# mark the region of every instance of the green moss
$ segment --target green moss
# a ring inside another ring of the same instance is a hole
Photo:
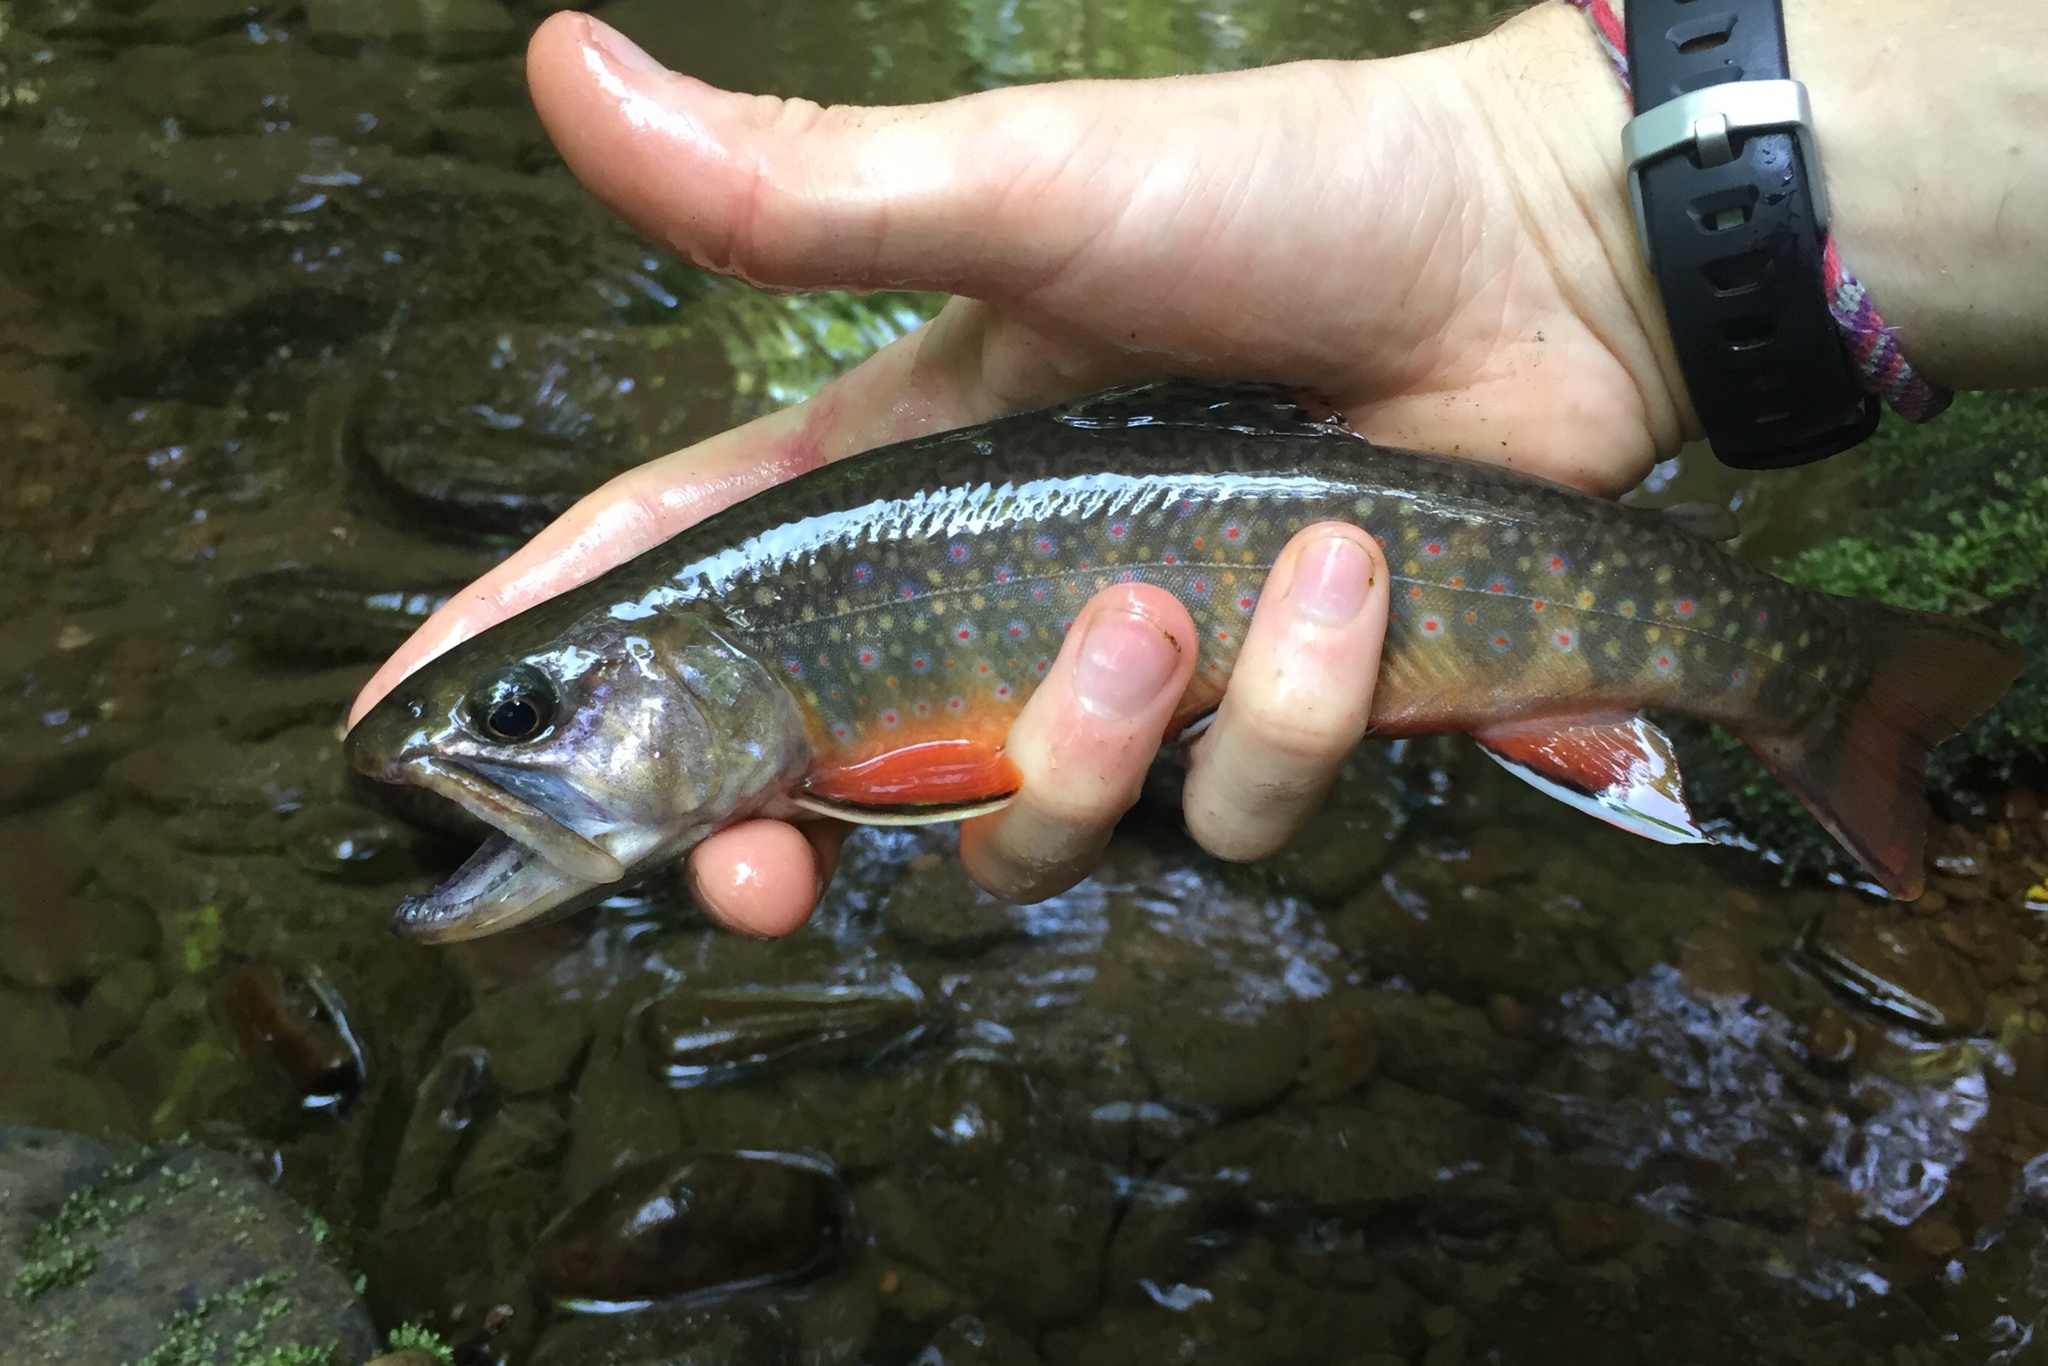
[[[434,1356],[449,1366],[453,1366],[453,1350],[438,1333],[415,1323],[405,1323],[394,1329],[388,1334],[388,1346],[394,1352],[408,1350],[422,1351]]]
[[[1966,614],[2006,632],[2027,654],[2028,672],[2000,702],[1934,757],[1930,785],[1952,795],[2011,775],[2015,768],[2048,754],[2048,390],[1959,395],[1950,412],[1917,429],[1890,419],[1862,453],[1861,499],[1836,518],[1842,534],[1772,567],[1783,578],[1824,591],[1867,597],[1905,607]],[[1717,728],[1674,726],[1696,813],[1725,837],[1752,844],[1782,864],[1787,873],[1853,874],[1855,864],[1741,744]]]

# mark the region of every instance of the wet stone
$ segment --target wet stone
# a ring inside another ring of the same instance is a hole
[[[973,885],[958,858],[932,851],[913,860],[882,906],[882,924],[895,936],[941,956],[970,958],[1021,932],[1019,912]]]
[[[695,337],[674,329],[632,331],[560,331],[521,327],[418,332],[403,338],[364,386],[353,425],[355,465],[388,503],[435,529],[524,537],[536,532],[605,479],[728,425],[731,376],[723,351],[708,332]]]
[[[376,1353],[378,1342],[346,1276],[320,1245],[324,1236],[304,1212],[233,1158],[196,1147],[127,1154],[74,1134],[0,1124],[0,1312],[0,1339],[8,1359],[54,1366],[102,1366],[114,1362],[213,1362],[217,1344],[238,1343],[248,1360],[271,1360],[272,1354],[326,1348],[336,1361],[362,1361]]]
[[[419,1215],[451,1185],[460,1153],[494,1095],[488,1054],[481,1047],[458,1048],[442,1056],[419,1083],[384,1198],[381,1221],[388,1226],[403,1223]]]
[[[660,1074],[673,1085],[687,1087],[783,1067],[824,1066],[868,1058],[914,1038],[924,1030],[928,1013],[923,996],[907,983],[891,987],[839,986],[748,988],[692,992],[658,1000],[641,1012],[638,1033]]]
[[[929,1083],[922,1100],[926,1131],[943,1143],[965,1152],[1000,1153],[1021,1138],[1030,1121],[1033,1101],[1030,1084],[1014,1064],[992,1051],[964,1050],[947,1059]]]
[[[739,1154],[681,1154],[656,1158],[625,1170],[550,1224],[532,1254],[537,1281],[545,1292],[568,1303],[615,1308],[809,1278],[831,1267],[844,1251],[848,1214],[843,1187],[828,1167],[791,1155]]]
[[[311,873],[338,882],[372,885],[408,875],[414,868],[405,831],[399,824],[357,807],[329,806],[298,813],[292,821],[285,840],[294,862]]]
[[[591,1024],[580,1006],[559,1000],[543,990],[493,991],[480,997],[473,1012],[455,1025],[446,1040],[450,1048],[480,1047],[489,1054],[491,1070],[499,1086],[513,1095],[549,1091],[568,1080],[591,1038]]]
[[[115,962],[147,954],[155,945],[157,930],[146,913],[118,900],[84,889],[90,870],[71,824],[58,816],[34,816],[0,823],[0,971],[0,975],[27,986],[52,987],[87,981]]]
[[[457,60],[504,55],[517,50],[520,34],[508,12],[490,0],[444,0],[430,4],[422,0],[308,0],[307,25],[314,51],[337,55],[352,55],[371,45],[387,45],[405,55]]]
[[[1802,957],[1825,982],[1858,1005],[1904,1022],[1926,1034],[1941,1036],[1975,1032],[1982,1027],[1985,999],[1973,970],[1940,940],[1938,929],[1896,906],[1879,906],[1844,896],[1835,900],[1809,929],[1801,944]]]
[[[224,587],[232,628],[264,657],[278,662],[303,666],[379,661],[388,656],[444,601],[455,585],[378,582],[331,568],[289,565],[245,575]]]
[[[339,741],[325,728],[301,727],[256,743],[238,744],[209,733],[168,738],[124,756],[108,774],[109,784],[118,792],[161,811],[174,812],[199,807],[225,807],[253,811],[285,812],[338,794],[345,780]]]
[[[1640,1232],[1640,1216],[1632,1209],[1600,1202],[1562,1199],[1553,1206],[1553,1226],[1559,1249],[1567,1258],[1577,1261],[1589,1261],[1623,1250],[1634,1243]]]
[[[568,1139],[568,1126],[552,1104],[527,1100],[507,1103],[483,1124],[454,1178],[452,1192],[457,1200],[472,1199],[522,1173],[549,1170]]]
[[[531,1366],[785,1366],[798,1360],[792,1332],[777,1319],[760,1311],[688,1310],[655,1310],[630,1314],[574,1317],[554,1325],[540,1340],[529,1359]]]
[[[1283,850],[1263,863],[1288,891],[1321,902],[1336,902],[1370,884],[1397,850],[1396,840],[1406,825],[1408,810],[1387,761],[1383,744],[1364,744],[1345,763],[1331,791],[1304,828]]]
[[[304,1109],[343,1114],[363,1089],[366,1073],[364,1056],[339,993],[317,967],[248,962],[228,969],[213,983],[213,1003],[233,1040],[253,1065]]]
[[[918,1366],[1039,1366],[1041,1358],[1026,1339],[1000,1322],[964,1314],[953,1319],[940,1330],[915,1360]]]

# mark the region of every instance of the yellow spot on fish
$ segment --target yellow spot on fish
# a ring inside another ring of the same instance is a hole
[[[756,603],[764,606],[771,605],[775,602],[777,595],[773,589],[765,586],[756,589],[755,594]]]
[[[1616,611],[1625,618],[1633,618],[1636,613],[1636,604],[1631,600],[1623,600],[1616,605]]]
[[[1603,653],[1609,660],[1618,660],[1621,654],[1620,641],[1611,639],[1603,646]]]
[[[1774,660],[1782,660],[1784,653],[1784,645],[1781,641],[1772,643],[1769,652],[1769,657]]]
[[[1403,568],[1403,573],[1411,577],[1419,574],[1420,570],[1419,562],[1415,560],[1411,559],[1404,563]]]
[[[1575,600],[1577,606],[1581,609],[1589,609],[1593,607],[1597,599],[1595,594],[1589,590],[1580,590],[1577,594]]]
[[[1370,516],[1375,508],[1374,500],[1369,497],[1364,497],[1355,501],[1354,510],[1358,516]]]
[[[1653,627],[1647,629],[1644,634],[1644,639],[1650,643],[1655,643],[1659,641],[1661,637],[1661,628]]]
[[[1669,567],[1661,567],[1655,573],[1654,578],[1656,583],[1661,586],[1669,584],[1672,578],[1672,572]]]
[[[970,596],[969,603],[970,609],[974,611],[981,611],[986,609],[986,597],[979,592]]]

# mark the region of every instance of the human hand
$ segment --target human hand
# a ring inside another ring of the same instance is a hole
[[[834,109],[723,92],[662,69],[596,20],[560,13],[534,35],[528,69],[539,112],[576,173],[625,218],[696,264],[776,288],[917,287],[956,294],[938,317],[800,404],[629,472],[600,489],[428,621],[365,688],[356,716],[425,659],[774,482],[860,450],[1161,374],[1271,380],[1315,390],[1374,440],[1495,460],[1601,493],[1620,492],[1678,443],[1689,420],[1613,162],[1624,102],[1579,17],[1552,5],[1469,45],[1384,62],[1307,64],[1219,76],[1003,90],[914,109]],[[1371,539],[1351,527],[1304,530],[1276,565],[1217,721],[1192,749],[1186,808],[1192,833],[1220,856],[1269,854],[1298,829],[1365,728],[1386,609],[1386,573]],[[1018,803],[964,827],[962,853],[977,881],[1017,900],[1050,895],[1083,876],[1138,787],[1194,661],[1186,609],[1163,590],[1125,585],[1093,601],[1010,735],[1009,753],[1026,778]],[[689,874],[701,904],[726,924],[756,933],[786,933],[808,915],[832,868],[840,830],[759,820],[718,832],[692,852]]]

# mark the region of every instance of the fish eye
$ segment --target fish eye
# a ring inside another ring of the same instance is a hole
[[[558,705],[551,681],[537,669],[519,664],[492,677],[470,695],[467,706],[471,722],[486,738],[503,743],[520,743],[534,739],[549,730]]]

